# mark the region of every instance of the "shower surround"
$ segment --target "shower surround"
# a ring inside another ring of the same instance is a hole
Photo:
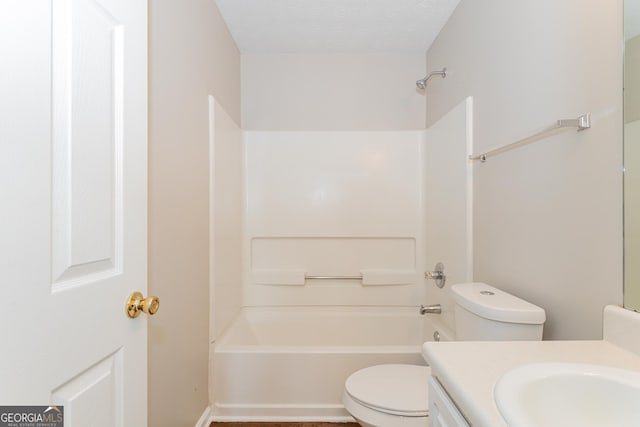
[[[423,275],[437,261],[445,261],[448,284],[470,279],[470,202],[470,167],[466,157],[470,145],[471,99],[465,100],[440,123],[421,131],[242,131],[243,202],[241,307],[234,317],[218,317],[212,325],[210,387],[212,421],[350,421],[340,399],[346,377],[360,368],[383,363],[425,364],[419,352],[422,342],[432,340],[436,330],[442,339],[450,339],[452,308],[447,287],[439,289]],[[441,303],[443,314],[419,315],[420,304]],[[215,283],[211,284],[214,308],[224,304],[224,293],[217,296]]]

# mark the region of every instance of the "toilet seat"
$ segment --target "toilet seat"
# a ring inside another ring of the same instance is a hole
[[[368,367],[360,370],[351,375],[345,382],[345,393],[357,403],[370,409],[391,415],[407,417],[428,417],[428,379],[430,375],[430,368],[426,366],[399,364],[387,364]]]

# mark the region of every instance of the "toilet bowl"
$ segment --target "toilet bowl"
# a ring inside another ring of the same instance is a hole
[[[347,379],[343,396],[343,403],[347,411],[364,427],[401,427],[424,427],[428,425],[428,391],[426,386],[430,375],[430,368],[426,366],[399,364],[388,364],[369,367],[357,371]]]
[[[355,372],[346,380],[343,401],[345,409],[364,427],[424,427],[430,425],[428,406],[428,381],[430,374],[430,368],[425,366],[394,364],[368,367]],[[451,288],[455,302],[456,337],[460,339],[478,341],[487,340],[541,340],[545,314],[543,309],[512,295],[483,283],[454,284]]]

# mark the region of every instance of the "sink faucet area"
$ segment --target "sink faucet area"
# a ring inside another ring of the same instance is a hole
[[[613,368],[601,365],[570,363],[532,363],[510,370],[501,377],[494,388],[494,397],[499,411],[510,427],[534,427],[538,426],[553,427],[579,426],[584,427],[631,427],[640,425],[640,372]]]

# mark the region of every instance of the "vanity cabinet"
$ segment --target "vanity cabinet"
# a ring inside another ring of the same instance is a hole
[[[463,416],[440,383],[434,376],[429,377],[429,407],[431,427],[470,427],[470,425]]]

